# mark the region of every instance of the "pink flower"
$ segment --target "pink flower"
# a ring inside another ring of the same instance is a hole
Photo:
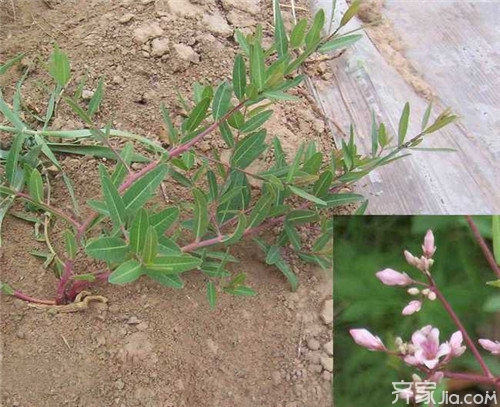
[[[418,300],[413,300],[403,309],[402,314],[408,316],[420,311],[422,304],[422,302]]]
[[[420,259],[419,259],[411,254],[409,251],[405,250],[404,253],[405,258],[408,264],[415,267],[419,268],[420,264],[421,264]]]
[[[432,258],[432,257],[436,250],[437,249],[434,244],[434,236],[432,231],[428,230],[424,238],[424,243],[422,246],[423,253],[426,258]]]
[[[383,343],[380,338],[373,335],[366,329],[352,329],[349,331],[354,340],[357,344],[366,348],[372,351],[384,351],[387,349]]]
[[[451,349],[450,352],[450,356],[452,357],[456,357],[460,356],[465,352],[466,348],[466,346],[462,346],[463,336],[461,331],[455,331],[457,332],[453,333],[448,343]]]
[[[414,349],[413,353],[405,357],[405,362],[411,365],[423,365],[430,369],[434,369],[439,363],[439,358],[450,353],[451,349],[448,343],[439,344],[439,328],[434,328],[430,325],[428,325],[413,333],[412,337],[412,341]]]
[[[376,273],[377,278],[384,284],[390,286],[405,286],[415,283],[406,273],[402,273],[389,268],[383,270]]]
[[[500,355],[500,342],[496,341],[495,342],[488,339],[479,339],[478,341],[483,348],[494,355]]]

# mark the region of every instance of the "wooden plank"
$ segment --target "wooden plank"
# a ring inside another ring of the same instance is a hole
[[[375,171],[366,179],[356,184],[355,189],[370,198],[369,214],[449,214],[468,213],[473,214],[500,213],[500,192],[498,187],[500,176],[499,164],[483,141],[473,137],[463,121],[428,137],[421,147],[436,148],[453,148],[457,152],[449,153],[423,152],[415,151],[412,155]],[[412,110],[408,134],[415,135],[420,129],[420,121],[427,104],[383,58],[369,39],[365,37],[340,58],[330,62],[334,73],[332,80],[328,84],[319,79],[312,79],[314,93],[325,114],[347,130],[351,122],[355,123],[361,152],[368,153],[371,149],[370,131],[371,125],[371,110],[375,112],[377,119],[385,122],[390,132],[396,134],[398,122],[404,103],[409,100]],[[320,0],[313,4],[313,8],[323,7],[330,15],[331,0]],[[346,31],[359,27],[359,23],[355,19],[346,27]],[[337,7],[341,10],[346,8],[345,2],[337,0]],[[338,143],[343,135],[334,130],[334,137]]]

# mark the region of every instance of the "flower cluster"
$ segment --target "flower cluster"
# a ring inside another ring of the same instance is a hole
[[[384,284],[390,286],[406,286],[418,284],[426,285],[426,288],[420,289],[416,287],[412,287],[408,289],[408,294],[421,297],[417,300],[412,300],[406,305],[402,311],[402,315],[412,315],[420,310],[425,299],[433,301],[436,299],[436,294],[432,289],[424,283],[419,282],[413,279],[405,273],[388,268],[376,273],[377,278]],[[409,251],[405,250],[404,255],[408,264],[415,267],[425,274],[429,275],[429,270],[433,263],[432,257],[437,249],[434,243],[434,237],[433,233],[430,229],[425,235],[422,247],[423,255],[419,258],[413,256]]]

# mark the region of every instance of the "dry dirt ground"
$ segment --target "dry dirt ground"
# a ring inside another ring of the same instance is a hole
[[[54,315],[29,308],[22,302],[3,296],[0,301],[2,342],[1,365],[1,405],[6,407],[83,406],[108,406],[217,407],[222,406],[319,407],[331,405],[332,373],[333,365],[331,280],[323,271],[299,263],[293,264],[302,284],[296,293],[291,293],[283,276],[265,263],[253,244],[243,243],[232,253],[242,259],[232,271],[248,273],[248,282],[259,294],[253,298],[238,298],[220,295],[218,307],[211,311],[206,303],[204,278],[196,273],[187,274],[185,289],[178,291],[161,287],[144,279],[127,287],[102,286],[94,290],[110,299],[108,304],[95,304],[88,312]],[[84,74],[88,77],[86,89],[92,91],[102,75],[106,80],[105,100],[97,117],[103,122],[111,117],[115,128],[130,131],[163,142],[165,133],[159,107],[162,102],[181,120],[183,111],[175,93],[189,94],[192,81],[205,79],[213,83],[230,74],[236,49],[232,34],[235,26],[246,30],[263,21],[266,35],[271,33],[272,11],[268,3],[255,0],[172,0],[166,1],[134,0],[2,0],[0,4],[1,26],[0,64],[20,52],[26,52],[24,66],[35,63],[23,89],[26,106],[42,110],[48,96],[35,83],[44,76],[36,63],[38,57],[45,62],[55,41],[70,56],[75,85]],[[4,246],[0,255],[1,279],[35,297],[53,296],[55,279],[29,251],[44,247],[33,240],[33,226],[8,216],[4,226]],[[334,147],[322,121],[306,98],[302,96],[301,101],[277,107],[268,132],[280,136],[287,152],[292,153],[301,141],[315,139],[325,151]],[[98,159],[67,156],[61,158],[65,170],[73,180],[81,203],[99,193],[100,186],[95,179]],[[83,128],[82,124],[62,105],[50,128]],[[15,83],[23,71],[14,69],[0,82],[5,98],[10,101]],[[53,176],[53,203],[64,205],[69,201],[58,173]],[[200,145],[200,149],[223,148],[223,143],[215,136]],[[0,139],[4,149],[11,136],[2,134]],[[173,194],[182,200],[182,192],[175,190]],[[61,234],[56,228],[53,239]]]

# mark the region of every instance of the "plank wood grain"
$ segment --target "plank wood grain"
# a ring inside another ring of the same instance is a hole
[[[454,148],[455,152],[443,152],[413,151],[412,155],[378,169],[356,185],[355,189],[369,198],[370,202],[367,213],[374,214],[477,214],[500,213],[500,165],[494,156],[490,145],[469,130],[467,120],[463,120],[427,137],[421,147],[434,148]],[[332,80],[328,83],[317,78],[311,78],[312,91],[325,114],[347,130],[351,122],[355,123],[360,152],[369,153],[371,149],[370,128],[372,109],[378,121],[383,121],[392,135],[397,134],[398,121],[405,102],[409,101],[411,106],[409,137],[418,133],[422,116],[427,104],[387,62],[366,35],[340,58],[334,60],[330,63],[334,73]],[[313,3],[314,8],[323,7],[329,16],[330,0],[319,0]],[[334,139],[339,144],[343,134],[332,129]],[[354,18],[345,31],[359,27],[359,23]],[[347,7],[343,0],[337,0],[337,7],[341,10]],[[439,104],[443,109],[447,100],[441,100]],[[439,108],[435,108],[434,117],[439,113]],[[460,87],[461,83],[452,83],[456,87]],[[436,92],[441,96],[439,85]]]

